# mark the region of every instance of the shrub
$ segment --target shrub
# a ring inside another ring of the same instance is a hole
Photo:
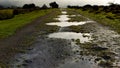
[[[5,10],[0,10],[0,20],[13,18],[14,17],[13,10],[11,9],[3,9]]]
[[[13,14],[15,15],[27,13],[31,11],[32,10],[26,9],[14,9]]]
[[[51,2],[49,5],[53,8],[59,8],[59,5],[55,2]]]
[[[34,3],[30,4],[27,4],[23,5],[23,9],[28,9],[35,8],[36,7]]]

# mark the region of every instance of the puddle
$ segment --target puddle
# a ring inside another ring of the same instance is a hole
[[[69,16],[67,15],[59,15],[57,19],[56,17],[55,19],[60,21],[61,22],[65,22],[71,19],[67,17]]]
[[[63,31],[64,32],[58,32],[49,34],[48,37],[49,38],[56,38],[60,39],[73,40],[70,42],[74,44],[71,44],[71,46],[73,49],[73,53],[80,50],[82,51],[78,45],[75,44],[80,42],[81,43],[91,42],[92,39],[93,41],[92,34],[90,33],[83,33],[69,32],[70,31],[66,32]],[[66,59],[65,63],[59,66],[58,68],[101,68],[99,67],[98,66],[98,65],[94,63],[94,59],[95,59],[92,55],[91,57],[89,56],[83,56],[79,54],[78,56],[78,54],[74,54],[72,57],[72,59],[68,59],[68,60]],[[82,16],[80,15],[65,15],[68,13],[64,11],[62,11],[62,15],[59,16],[59,18],[54,18],[56,19],[60,21],[61,22],[53,22],[45,24],[47,25],[56,25],[61,27],[59,31],[61,31],[63,28],[64,30],[64,27],[74,26],[83,25],[87,23],[93,23],[95,22],[90,20],[88,21],[89,20],[85,21],[77,22],[78,21],[70,22],[67,21],[71,19],[67,17],[71,16],[69,17]]]
[[[45,23],[48,25],[56,25],[62,27],[74,26],[75,24],[75,26],[79,25],[83,25],[87,23],[93,23],[95,21],[86,21],[76,22],[78,21],[72,22],[68,22],[68,20],[70,20],[69,16],[73,16],[73,17],[77,15],[65,15],[68,13],[65,11],[60,12],[63,14],[61,15],[59,15],[58,18],[53,18],[55,19],[60,21],[61,22],[57,22]]]
[[[78,15],[70,15],[70,17],[76,17]]]
[[[83,58],[78,61],[72,61],[71,63],[71,61],[64,64],[57,68],[102,68],[98,66],[94,63],[94,60],[90,60],[89,58],[84,56]]]
[[[58,38],[72,40],[73,39],[77,40],[78,38],[80,41],[80,43],[90,42],[91,39],[92,41],[91,34],[86,33],[82,34],[82,33],[68,32],[59,32],[57,33],[53,33],[48,35],[49,38]]]
[[[63,14],[67,14],[67,12],[65,11],[60,12]]]
[[[47,25],[56,25],[61,27],[65,27],[74,26],[75,24],[75,26],[79,25],[83,25],[87,23],[91,23],[95,21],[83,21],[81,22],[59,22],[47,23]]]
[[[94,56],[88,55],[90,56],[80,55],[81,54],[77,51],[83,51],[80,47],[73,42],[71,42],[71,43],[73,54],[71,58],[72,59],[66,59],[64,64],[58,66],[60,67],[57,68],[100,68],[102,67],[98,66],[96,62],[95,61],[96,56]]]

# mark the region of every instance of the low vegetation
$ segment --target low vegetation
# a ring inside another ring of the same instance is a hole
[[[13,10],[14,9],[3,9],[5,10],[0,10],[0,20],[6,19],[10,19],[10,18],[14,17]]]
[[[1,20],[0,23],[0,38],[5,38],[14,34],[16,31],[17,30],[22,27],[26,25],[27,24],[28,24],[36,18],[47,14],[48,13],[52,11],[53,10],[36,10],[34,11],[29,13],[16,15],[14,18],[6,20]]]
[[[112,66],[115,60],[114,58],[115,54],[116,53],[111,52],[108,48],[101,47],[96,44],[90,43],[86,43],[84,44],[77,44],[81,46],[80,47],[84,49],[84,51],[81,51],[80,54],[83,55],[91,55],[99,57],[99,59],[97,58],[96,57],[95,62],[101,61],[98,63],[100,66],[107,67]],[[77,41],[77,43],[78,43],[78,42]]]
[[[79,33],[82,29],[81,26],[69,26],[69,29],[73,32]]]
[[[70,16],[68,17],[72,19],[69,20],[69,22],[73,22],[78,21],[76,22],[86,21],[86,19],[84,17],[80,16],[70,17]]]
[[[12,19],[0,21],[2,22],[0,24],[3,26],[5,27],[3,27],[0,26],[1,31],[3,29],[1,28],[5,29],[1,32],[5,32],[9,30],[11,32],[6,33],[6,35],[2,34],[1,34],[0,38],[4,38],[3,37],[7,38],[7,36],[11,36],[7,34],[12,33],[11,35],[15,34],[16,30],[20,31],[19,30],[19,28],[21,28],[26,25],[30,23],[30,22],[38,17],[43,16],[42,18],[40,18],[41,23],[40,21],[39,25],[36,26],[35,31],[29,35],[26,36],[25,34],[25,37],[21,40],[17,42],[20,44],[12,45],[10,47],[5,45],[3,46],[7,46],[4,49],[0,48],[0,53],[1,51],[0,59],[1,57],[0,62],[0,67],[5,68],[3,67],[7,68],[9,68],[4,66],[10,66],[6,63],[9,62],[11,58],[13,58],[14,55],[18,53],[25,53],[30,50],[31,50],[33,49],[29,48],[34,42],[35,44],[35,41],[36,37],[40,36],[45,37],[42,35],[45,35],[49,33],[52,33],[58,31],[59,27],[57,26],[49,26],[45,24],[49,22],[58,21],[53,19],[58,16],[61,12],[57,9],[49,9],[47,10],[39,10],[24,14],[17,15]],[[47,14],[50,16],[45,16],[44,18],[44,15],[45,15]],[[52,11],[55,11],[53,14]],[[1,55],[4,55],[4,57],[2,56]],[[10,23],[8,22],[9,20],[10,22]],[[1,24],[6,24],[4,25]],[[6,28],[8,27],[9,29]],[[33,21],[32,23],[34,23]],[[26,19],[27,18],[29,19]],[[24,21],[21,21],[22,20]],[[13,21],[15,22],[12,22]],[[10,25],[7,25],[8,24]]]
[[[120,33],[120,22],[119,24],[120,20],[120,17],[119,19],[114,17],[118,17],[114,14],[110,12],[108,13],[106,13],[102,12],[98,14],[92,13],[91,13],[88,11],[83,11],[78,9],[77,12],[81,13],[81,14],[90,18],[104,25],[109,26],[111,27],[119,33]]]
[[[85,18],[79,14],[75,12],[77,11],[76,10],[68,9],[67,10],[68,12],[67,13],[69,16],[70,20],[67,21],[72,22],[78,21],[76,22],[85,21],[86,21],[86,18]]]
[[[77,33],[81,32],[79,33],[91,33],[89,32],[93,29],[85,30],[88,29],[89,23],[88,24],[80,25],[75,26],[75,25],[67,27],[69,31],[75,32]]]
[[[0,20],[4,20],[13,18],[15,15],[28,13],[36,10],[40,10],[54,8],[59,8],[59,6],[56,2],[52,2],[48,5],[50,5],[50,7],[46,7],[48,6],[44,4],[42,7],[37,6],[33,3],[28,4],[24,4],[22,7],[12,6],[7,7],[0,5]]]
[[[110,3],[110,5],[108,6],[100,6],[96,5],[90,6],[92,5],[78,6],[68,6],[68,8],[72,8],[75,12],[76,11],[82,15],[90,18],[98,22],[104,24],[102,25],[110,26],[111,27],[119,33],[120,33],[120,22],[119,24],[120,20],[120,7],[119,9],[120,5],[118,4]]]

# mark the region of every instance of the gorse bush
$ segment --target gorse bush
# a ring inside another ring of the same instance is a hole
[[[0,10],[0,20],[6,19],[10,19],[10,18],[14,17],[13,10],[11,9],[3,9],[5,10]]]

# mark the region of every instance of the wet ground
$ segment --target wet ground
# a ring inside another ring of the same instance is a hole
[[[67,11],[61,10],[61,16],[60,14],[57,18],[53,18],[59,20],[59,22],[49,22],[45,24],[50,26],[52,25],[56,25],[61,28],[59,30],[59,31],[54,33],[50,33],[46,35],[39,35],[31,48],[28,48],[28,50],[25,54],[21,53],[15,56],[13,61],[11,63],[11,68],[105,68],[103,67],[110,68],[119,68],[120,66],[120,35],[115,32],[109,28],[87,18],[86,19],[84,22],[83,20],[79,22],[77,21],[68,22],[71,18],[71,17],[73,18],[77,16],[82,16],[79,14],[67,15]],[[71,28],[69,27],[74,26],[75,29],[77,29],[76,27],[80,28],[80,30],[75,31],[77,30],[72,31],[73,27]],[[41,31],[40,32],[41,34]]]

